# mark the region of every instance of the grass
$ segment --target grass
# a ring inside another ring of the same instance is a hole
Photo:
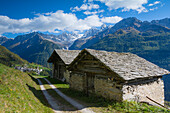
[[[0,64],[0,113],[12,112],[35,113],[49,113],[53,112],[51,108],[49,106],[46,100],[43,95],[42,91],[40,89],[39,85],[37,84],[35,79],[31,77],[27,74],[20,71],[6,66],[2,64]]]
[[[47,79],[61,91],[67,95],[71,97],[81,103],[87,106],[88,107],[92,108],[94,111],[99,112],[107,113],[118,112],[126,112],[145,113],[149,112],[153,113],[154,112],[165,113],[169,113],[170,111],[166,110],[166,109],[155,106],[151,106],[143,103],[131,102],[126,101],[122,102],[111,101],[101,97],[99,97],[94,94],[93,94],[90,96],[86,96],[86,94],[82,92],[77,91],[70,89],[68,84],[65,83],[58,80],[52,79],[48,77]]]

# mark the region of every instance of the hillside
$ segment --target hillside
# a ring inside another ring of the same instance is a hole
[[[116,34],[111,34],[105,37],[101,40],[95,44],[90,47],[89,48],[93,49],[111,51],[124,52],[129,52],[134,53],[162,67],[170,70],[169,64],[170,64],[170,42],[170,33],[164,33],[156,35],[150,36],[143,36],[136,32],[132,32],[126,33],[125,31],[121,30],[121,31],[115,33]],[[120,32],[121,32],[123,33],[121,34]]]
[[[47,60],[53,51],[54,49],[58,49],[60,48],[57,44],[46,39],[39,34],[40,33],[34,32],[29,34],[17,36],[14,40],[9,40],[2,44],[4,46],[11,51],[19,55],[21,58],[25,59],[31,63],[32,62],[45,66],[49,67],[49,63],[48,65]]]
[[[11,66],[17,64],[24,64],[29,63],[25,60],[24,60],[17,55],[13,53],[3,46],[0,45],[0,63],[5,64],[3,65]]]
[[[37,85],[35,81],[31,80],[33,79],[25,73],[22,72],[6,66],[2,64],[0,64],[0,111],[1,113],[10,112],[21,112],[26,113],[30,112],[35,113],[48,113],[53,111],[49,108],[49,107],[40,89],[39,85]]]

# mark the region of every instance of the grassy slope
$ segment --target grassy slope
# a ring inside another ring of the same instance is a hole
[[[0,63],[5,64],[5,65],[9,66],[17,64],[20,64],[29,63],[25,60],[24,60],[17,55],[13,53],[7,49],[3,46],[0,45]]]
[[[69,89],[69,85],[57,80],[49,78],[46,78],[61,91],[67,95],[71,97],[81,103],[89,107],[95,111],[98,112],[110,113],[115,112],[137,112],[141,113],[146,112],[165,112],[169,113],[170,111],[168,111],[164,109],[154,106],[150,106],[146,104],[139,103],[133,102],[118,102],[107,100],[101,97],[98,97],[94,95],[92,95],[88,97],[83,93],[81,92]],[[54,97],[54,94],[53,95]]]
[[[39,85],[37,85],[34,79],[33,79],[25,73],[19,71],[12,68],[10,68],[2,64],[0,64],[0,113],[7,112],[30,112],[47,113],[52,112],[51,108],[49,108],[49,106],[42,93],[40,90],[40,89]]]

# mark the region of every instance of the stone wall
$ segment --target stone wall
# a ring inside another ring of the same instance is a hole
[[[122,100],[122,93],[121,89],[116,88],[116,83],[115,83],[107,78],[103,78],[99,77],[96,76],[94,82],[95,93],[100,96],[102,96],[106,98],[120,101]]]
[[[151,104],[156,104],[154,103],[145,97],[147,96],[152,99],[158,102],[163,105],[164,105],[164,86],[163,81],[159,78],[155,78],[157,79],[152,79],[147,81],[139,82],[140,83],[136,82],[139,84],[134,84],[124,85],[122,89],[123,93],[123,100],[132,100],[140,102],[147,102]]]
[[[70,73],[70,79],[69,84],[70,82],[70,88],[81,91],[83,91],[83,75],[82,74],[74,73]]]

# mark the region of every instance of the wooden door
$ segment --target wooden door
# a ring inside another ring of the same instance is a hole
[[[63,79],[64,75],[63,77],[64,69],[63,71],[64,67],[63,65],[59,65],[59,78],[60,80]]]
[[[86,73],[86,94],[88,95],[90,93],[94,93],[94,78],[95,76],[91,73]]]

